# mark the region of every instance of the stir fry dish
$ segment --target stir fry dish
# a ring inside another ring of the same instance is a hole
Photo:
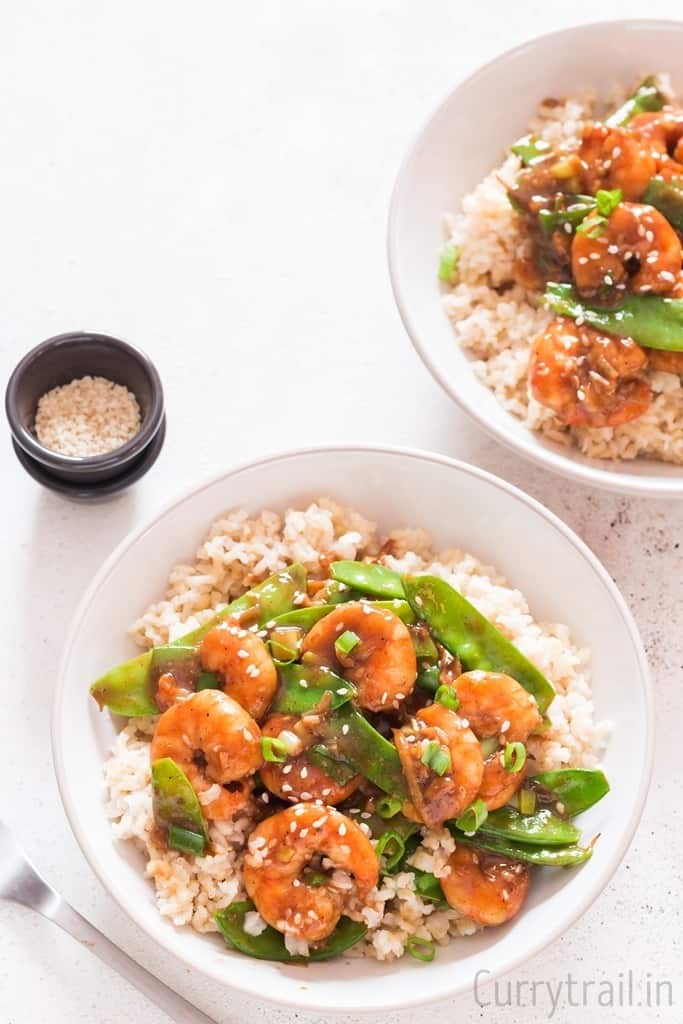
[[[133,719],[151,716],[150,766],[156,842],[186,859],[210,858],[219,828],[249,809],[252,823],[243,847],[241,896],[212,915],[229,948],[252,957],[281,962],[320,961],[346,952],[366,934],[363,904],[388,877],[407,872],[420,899],[456,910],[479,926],[500,926],[520,913],[537,868],[579,866],[592,855],[595,837],[584,840],[574,819],[608,793],[607,779],[599,769],[575,768],[539,771],[527,744],[544,731],[555,690],[544,674],[455,588],[437,575],[406,575],[373,560],[328,562],[326,578],[310,578],[302,564],[293,564],[252,588],[186,636],[150,650],[100,677],[90,691],[100,708]],[[678,235],[661,214],[645,203],[632,166],[605,167],[603,156],[587,161],[587,151],[534,157],[516,185],[515,200],[537,235],[538,266],[552,267],[552,278],[569,277],[574,247],[611,257],[612,242],[597,248],[604,233],[613,240],[624,217]],[[630,346],[647,358],[639,344],[590,326],[587,314],[559,321],[539,348],[534,377],[543,382],[542,361],[556,341],[567,358],[580,350],[617,352],[621,367]],[[622,283],[644,304],[650,301],[636,282],[655,282],[658,295],[668,294],[651,261],[635,272],[630,256],[609,273],[611,284],[580,272],[573,282],[601,302]],[[610,385],[609,400],[597,385],[566,404],[588,416],[597,400],[604,415],[622,415],[639,397],[636,361],[631,377]],[[440,878],[412,863],[422,835],[429,829],[446,833],[454,849]],[[640,153],[637,129],[659,139],[654,121],[638,121],[632,107],[605,131],[611,154],[623,138]],[[408,952],[426,963],[435,957],[435,943],[416,934],[408,939]],[[670,185],[670,136],[655,168],[656,190]],[[572,226],[572,236],[561,227],[545,235],[538,217],[543,211]],[[594,205],[604,185],[615,207],[608,216]],[[589,208],[583,221],[566,221],[579,201]],[[600,188],[583,193],[587,165]],[[632,253],[644,251],[637,230]],[[567,176],[558,177],[557,161],[565,161]],[[572,293],[565,308],[581,309]],[[571,331],[572,349],[560,339]]]

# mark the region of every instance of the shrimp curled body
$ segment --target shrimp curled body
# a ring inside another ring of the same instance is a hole
[[[519,911],[527,895],[529,886],[529,872],[524,864],[463,846],[457,846],[449,861],[450,872],[440,879],[445,898],[451,907],[484,926],[493,926],[502,924],[514,917]]]
[[[306,728],[306,720],[292,716],[273,712],[262,726],[263,737],[286,738],[291,741],[299,741],[283,763],[265,761],[260,771],[261,780],[269,791],[284,800],[291,802],[302,800],[322,799],[325,803],[333,805],[340,803],[352,794],[361,782],[361,777],[357,775],[344,783],[335,782],[322,768],[312,762],[307,755],[308,748],[320,738]]]
[[[244,883],[248,893],[262,917],[279,932],[312,942],[319,942],[331,934],[353,895],[362,901],[377,883],[379,875],[378,861],[371,843],[359,826],[334,808],[304,802],[285,809],[263,820],[250,835],[244,868]],[[305,870],[315,854],[323,854],[336,868],[324,884],[307,884]]]
[[[257,721],[262,718],[275,695],[278,683],[276,668],[261,637],[230,620],[226,621],[206,632],[199,649],[200,662],[204,669],[218,673],[223,685],[223,690],[251,714]]]
[[[480,671],[471,671],[461,675],[455,682],[455,688],[460,702],[459,713],[468,720],[470,727],[479,740],[503,735],[506,742],[525,742],[529,735],[542,721],[535,698],[515,679],[504,673]]]

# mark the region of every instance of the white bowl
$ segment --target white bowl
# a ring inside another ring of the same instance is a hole
[[[388,230],[388,258],[394,294],[403,322],[422,360],[442,387],[473,419],[501,442],[545,467],[587,484],[634,495],[683,496],[683,468],[652,460],[609,462],[591,459],[531,431],[505,409],[473,373],[471,361],[458,344],[443,306],[442,288],[437,277],[438,254],[443,243],[443,213],[459,210],[462,198],[499,163],[507,145],[524,133],[540,99],[548,95],[572,94],[592,87],[602,94],[617,82],[628,86],[641,72],[669,70],[679,95],[683,90],[680,56],[683,46],[683,21],[618,21],[576,27],[534,39],[500,56],[456,86],[423,127],[398,173],[390,210]]]
[[[87,859],[105,887],[139,926],[192,970],[263,999],[319,1011],[377,1011],[409,1006],[468,990],[478,969],[497,976],[528,958],[564,932],[603,890],[626,850],[640,816],[649,781],[652,746],[652,707],[646,660],[635,624],[615,585],[589,549],[556,517],[512,486],[484,472],[446,458],[410,450],[342,447],[272,456],[241,467],[192,490],[134,532],[109,557],[85,594],[71,626],[61,663],[52,724],[54,758],[59,786],[70,823]],[[578,643],[592,647],[596,715],[614,721],[614,733],[604,762],[612,793],[580,819],[586,838],[602,833],[592,860],[576,870],[537,872],[523,913],[507,927],[486,930],[441,949],[435,962],[427,967],[408,958],[391,963],[362,960],[331,962],[300,969],[253,960],[228,951],[220,939],[173,926],[157,912],[150,883],[144,879],[142,859],[129,844],[114,841],[103,808],[102,764],[116,731],[110,715],[98,711],[88,692],[88,683],[109,667],[135,652],[124,631],[147,603],[161,596],[168,571],[176,561],[191,558],[210,522],[228,507],[283,509],[292,503],[306,502],[323,493],[359,509],[385,529],[419,524],[430,530],[438,547],[460,546],[495,566],[526,594],[535,617],[569,624]]]

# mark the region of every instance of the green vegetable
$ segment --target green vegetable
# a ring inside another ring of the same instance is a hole
[[[328,669],[299,664],[291,664],[278,667],[280,685],[273,706],[273,710],[285,714],[301,715],[315,710],[323,700],[329,700],[329,709],[335,710],[355,697],[355,689],[351,684]]]
[[[410,935],[406,944],[406,950],[413,958],[426,963],[432,962],[436,954],[436,949],[433,941],[421,938],[415,935]]]
[[[510,152],[519,157],[524,166],[528,166],[548,155],[550,148],[550,143],[544,140],[529,134],[522,137],[510,147]]]
[[[489,737],[479,741],[483,759],[485,760],[499,748],[499,742],[498,737]]]
[[[437,665],[429,666],[418,673],[416,680],[416,685],[428,692],[435,694],[440,686],[440,670]]]
[[[193,787],[179,765],[172,758],[161,758],[151,764],[151,776],[153,791],[153,804],[155,819],[160,826],[168,831],[172,825],[184,830],[201,835],[207,843],[209,839],[207,828],[199,802]]]
[[[557,230],[561,230],[567,233],[571,233],[578,228],[587,216],[596,210],[596,200],[592,196],[584,195],[563,196],[561,200],[557,201],[554,209],[540,209],[538,216],[540,230],[545,237],[549,237]],[[568,225],[571,231],[566,231]]]
[[[337,639],[334,645],[335,649],[335,653],[340,660],[347,656],[357,647],[360,642],[360,637],[354,632],[350,630],[345,630]]]
[[[388,600],[382,600],[368,601],[367,603],[373,608],[392,612],[398,616],[406,625],[412,625],[416,621],[415,616],[408,602],[404,599],[390,599]]]
[[[354,778],[357,774],[355,767],[345,758],[335,754],[322,744],[317,744],[308,749],[308,758],[311,762],[324,771],[326,775],[339,785],[344,786]]]
[[[460,247],[454,241],[448,241],[443,245],[440,256],[438,276],[440,280],[452,285],[456,283],[458,278],[458,268],[460,256]]]
[[[507,805],[489,813],[485,821],[481,826],[481,830],[484,834],[527,844],[549,846],[572,845],[580,839],[580,831],[568,821],[558,817],[546,808],[538,810],[534,815],[523,815],[512,806]],[[462,828],[459,824],[459,818],[455,827]]]
[[[587,216],[577,228],[577,232],[586,236],[592,239],[596,239],[602,235],[607,225],[608,221],[606,217],[599,215],[596,211]]]
[[[524,788],[519,791],[519,812],[524,816],[534,814],[537,804],[536,795],[533,789]]]
[[[592,856],[592,846],[584,848],[573,845],[568,846],[548,847],[521,843],[510,840],[487,835],[479,831],[475,837],[469,837],[460,831],[455,834],[456,841],[460,844],[481,849],[517,860],[539,865],[553,867],[561,867],[577,865],[586,861]]]
[[[444,895],[443,890],[439,881],[433,874],[419,870],[414,868],[410,868],[414,875],[415,879],[415,891],[422,899],[426,899],[434,902],[444,907],[448,905]]]
[[[434,740],[430,740],[426,744],[422,755],[420,759],[422,764],[429,768],[439,776],[443,776],[451,767],[451,759],[449,751],[438,742]]]
[[[452,711],[457,711],[460,703],[457,693],[453,687],[448,685],[441,685],[436,689],[434,700]]]
[[[208,671],[202,671],[199,675],[196,682],[195,689],[198,692],[205,689],[221,689],[221,683],[217,673]]]
[[[401,863],[405,853],[405,842],[402,836],[397,832],[393,830],[387,830],[379,839],[375,848],[375,853],[380,861],[384,858],[383,872],[390,873]]]
[[[487,819],[488,815],[488,810],[485,802],[481,799],[476,799],[455,821],[455,827],[469,835],[478,831],[483,825]]]
[[[595,209],[586,216],[576,228],[577,232],[593,239],[600,237],[607,226],[610,216],[622,200],[623,194],[620,189],[612,190],[597,190]]]
[[[598,213],[604,217],[609,217],[623,200],[623,194],[622,189],[618,189],[608,190],[598,189],[596,193],[596,204]]]
[[[203,835],[188,830],[175,825],[170,825],[167,835],[168,847],[198,856],[204,853],[206,842]]]
[[[154,653],[153,649],[112,669],[93,683],[89,690],[101,709],[107,707],[111,712],[129,717],[157,714],[159,710],[154,699],[154,677],[151,670]],[[294,595],[306,589],[306,569],[297,563],[269,578],[230,604],[206,624],[165,646],[166,650],[171,647],[187,648],[195,647],[206,633],[224,618],[238,614],[253,607],[258,614],[258,621],[262,623],[291,609]]]
[[[421,625],[409,627],[410,631],[416,658],[425,661],[434,661],[438,656],[438,650],[428,631],[422,623]]]
[[[554,698],[554,689],[542,673],[487,619],[456,590],[443,580],[434,576],[425,575],[405,578],[404,585],[409,602],[417,616],[426,622],[435,638],[468,668],[506,673],[514,678],[534,697],[542,714]]]
[[[329,603],[330,604],[312,605],[305,607],[296,608],[276,617],[273,621],[274,625],[273,628],[282,627],[297,627],[303,629],[307,632],[321,619],[334,610],[336,605]]]
[[[650,295],[626,295],[618,307],[607,308],[588,304],[581,300],[570,284],[548,283],[544,299],[546,306],[557,314],[573,319],[579,318],[589,326],[620,337],[632,337],[638,344],[651,348],[672,351],[683,351],[683,300],[673,299]]]
[[[321,726],[327,746],[354,766],[357,772],[372,782],[381,790],[403,800],[408,799],[408,793],[398,753],[395,746],[381,735],[366,718],[347,703],[333,713]]]
[[[285,743],[276,737],[266,736],[261,737],[261,749],[262,755],[265,761],[271,763],[283,763],[287,761],[289,755],[289,751]]]
[[[573,817],[589,808],[600,800],[609,792],[610,788],[607,778],[601,770],[593,769],[562,769],[535,774],[528,781],[550,792],[555,800],[561,802],[564,808],[563,813],[569,817]]]
[[[519,742],[512,742],[505,745],[503,756],[503,760],[504,768],[512,774],[516,774],[523,768],[526,761],[526,749],[523,743]]]
[[[661,110],[665,102],[665,98],[658,88],[654,76],[648,76],[635,91],[605,122],[609,127],[620,127],[626,124],[636,115],[645,112],[652,112]]]
[[[338,561],[331,564],[330,571],[332,578],[357,590],[380,598],[405,599],[405,595],[401,575],[393,570],[380,564],[351,561]]]
[[[259,936],[248,935],[244,928],[244,921],[246,914],[255,910],[254,904],[248,900],[231,905],[215,914],[214,918],[222,935],[230,947],[244,954],[258,959],[289,963],[302,963],[323,961],[339,955],[356,943],[365,935],[367,928],[364,924],[342,917],[331,936],[322,944],[316,947],[311,947],[308,957],[294,956],[287,951],[283,935],[268,925]]]
[[[683,231],[683,177],[672,177],[668,182],[659,176],[655,176],[651,180],[642,198],[642,202],[656,208],[678,231]]]
[[[384,819],[391,819],[400,811],[403,803],[400,799],[389,795],[385,795],[377,801],[375,806],[377,814]]]
[[[175,644],[168,644],[154,648],[151,652],[150,672],[156,688],[160,676],[168,672],[172,673],[177,685],[191,690],[195,687],[196,681],[201,671],[198,653],[196,646]]]

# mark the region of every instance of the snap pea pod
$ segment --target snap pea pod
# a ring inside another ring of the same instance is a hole
[[[544,772],[531,776],[527,781],[533,785],[541,788],[541,793],[547,790],[554,800],[562,803],[564,814],[571,818],[588,809],[604,797],[611,790],[608,781],[603,771],[595,769],[559,769]]]
[[[658,111],[662,109],[665,99],[658,87],[654,76],[647,76],[634,92],[605,122],[610,127],[620,127],[625,125],[635,116],[641,113]]]
[[[683,177],[673,177],[667,181],[659,176],[655,176],[651,180],[642,198],[642,202],[656,208],[678,231],[683,231]]]
[[[413,868],[409,868],[413,873],[415,877],[415,891],[421,898],[433,902],[440,907],[444,907],[448,906],[440,882],[433,874]]]
[[[321,605],[312,605],[305,607],[294,609],[276,617],[273,619],[274,627],[288,626],[299,627],[307,631],[311,629],[315,624],[335,609],[336,605],[332,604],[323,604]]]
[[[346,759],[332,752],[329,748],[322,744],[315,744],[307,750],[307,756],[309,761],[324,771],[326,775],[338,784],[344,786],[358,774],[355,767]]]
[[[540,229],[544,237],[548,238],[557,230],[567,231],[566,224],[574,231],[596,208],[596,201],[594,197],[586,195],[563,196],[563,206],[554,209],[542,208],[538,214],[538,221]]]
[[[372,782],[381,790],[404,800],[408,799],[408,793],[398,753],[394,745],[380,734],[364,717],[349,704],[345,704],[333,713],[322,726],[324,742],[337,754],[343,757],[356,767],[357,772]]]
[[[548,155],[551,148],[549,142],[529,134],[522,137],[509,147],[511,153],[518,156],[524,166],[527,167],[542,158]]]
[[[402,578],[399,573],[385,566],[374,563],[366,563],[354,561],[336,561],[331,564],[330,571],[332,578],[345,584],[362,593],[366,593],[380,598],[405,599]]]
[[[459,844],[485,850],[492,853],[541,866],[562,867],[577,865],[591,859],[593,847],[566,846],[546,847],[520,843],[479,833],[471,838],[456,830],[454,836]]]
[[[416,685],[428,692],[435,693],[440,684],[440,668],[436,665],[430,665],[419,672],[416,678]]]
[[[200,835],[206,844],[209,839],[206,823],[197,796],[188,778],[176,762],[170,758],[161,758],[151,764],[151,776],[153,792],[153,806],[155,818],[158,824],[167,831],[172,826]]]
[[[546,808],[538,810],[533,814],[524,816],[513,807],[507,805],[489,813],[486,819],[476,834],[491,836],[512,841],[544,846],[563,846],[575,844],[580,838],[580,830],[567,821],[555,815]]]
[[[157,714],[159,710],[154,699],[154,678],[151,670],[154,651],[150,650],[110,670],[91,685],[90,692],[102,710],[106,707],[114,713],[130,717]],[[205,634],[222,619],[245,611],[251,608],[258,609],[258,620],[261,624],[293,608],[293,600],[296,593],[304,591],[306,586],[306,569],[297,563],[270,577],[234,601],[204,625],[165,646],[170,647],[195,647]]]
[[[498,671],[513,676],[535,699],[542,714],[554,698],[554,689],[546,678],[496,627],[456,590],[443,580],[433,575],[405,577],[404,584],[407,598],[416,615],[426,623],[435,638],[470,670]]]
[[[311,947],[309,955],[305,957],[292,955],[288,951],[282,934],[268,925],[260,935],[250,935],[245,931],[244,924],[246,914],[255,910],[254,904],[248,899],[231,905],[215,914],[214,919],[224,939],[230,947],[245,955],[259,959],[287,963],[302,963],[323,961],[340,955],[357,942],[365,935],[368,927],[343,916],[331,935],[319,946]]]
[[[554,312],[572,319],[580,319],[589,326],[620,337],[630,337],[639,344],[651,348],[670,351],[683,351],[683,300],[667,298],[653,295],[627,295],[618,306],[609,308],[591,305],[581,300],[570,284],[548,283],[544,297],[545,305]]]
[[[355,694],[355,687],[328,669],[293,663],[278,667],[280,683],[273,706],[274,711],[285,714],[301,715],[312,712],[319,707],[322,701],[328,701],[327,708],[334,711],[352,699]]]

